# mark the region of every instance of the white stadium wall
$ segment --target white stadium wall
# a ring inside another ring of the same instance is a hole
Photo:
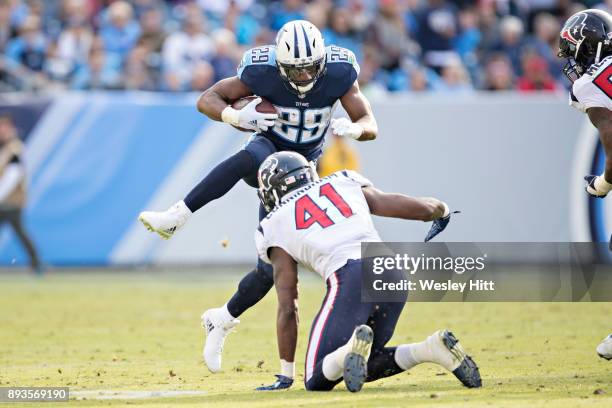
[[[198,114],[193,106],[196,96],[128,94],[68,94],[53,98],[27,139],[31,176],[29,205],[26,211],[27,224],[48,263],[58,265],[217,263],[242,263],[256,260],[252,234],[257,224],[257,194],[242,182],[227,195],[200,210],[176,236],[167,242],[145,231],[135,219],[141,209],[164,209],[182,197],[217,163],[240,148],[246,137],[226,125],[209,121]],[[606,233],[605,207],[596,207],[584,197],[582,176],[598,166],[595,156],[597,135],[584,116],[569,107],[564,95],[477,94],[469,96],[435,95],[389,97],[372,103],[379,125],[379,138],[374,142],[356,143],[361,157],[363,174],[384,190],[439,197],[461,212],[440,238],[449,241],[587,241]],[[390,241],[421,241],[428,228],[427,224],[377,218],[376,223],[383,238]],[[0,264],[25,264],[26,258],[11,232],[5,228],[0,239]],[[27,105],[27,101],[0,101],[0,105]]]

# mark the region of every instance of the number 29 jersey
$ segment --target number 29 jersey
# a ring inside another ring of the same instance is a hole
[[[283,80],[276,65],[274,45],[251,48],[244,55],[237,70],[237,76],[254,94],[265,98],[275,106],[279,114],[275,126],[261,133],[283,150],[293,150],[303,154],[321,146],[332,116],[334,105],[353,85],[359,75],[359,67],[354,55],[350,50],[332,45],[326,48],[326,66],[324,75],[318,79],[312,90],[301,96],[291,91]]]
[[[361,259],[361,242],[381,242],[380,237],[373,224],[369,208],[361,187],[372,186],[371,182],[354,171],[340,171],[319,180],[294,192],[283,198],[281,203],[262,220],[255,234],[256,246],[261,259],[269,263],[268,250],[273,247],[282,248],[297,262],[321,275],[325,280],[335,271],[345,265],[348,259]]]
[[[592,107],[600,107],[612,110],[612,56],[608,56],[598,63],[591,65],[585,74],[584,74],[572,84],[572,90],[570,93],[570,105],[583,112]]]

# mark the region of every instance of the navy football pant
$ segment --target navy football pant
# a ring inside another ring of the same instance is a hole
[[[327,293],[311,328],[306,358],[305,379],[305,386],[307,390],[316,391],[325,391],[330,390],[343,379],[331,381],[324,376],[322,369],[323,360],[326,356],[347,343],[356,327],[362,324],[366,324],[371,327],[374,333],[373,345],[368,363],[368,376],[366,381],[372,381],[397,374],[403,371],[397,364],[394,358],[396,347],[385,347],[392,336],[400,315],[404,306],[404,302],[372,303],[361,303],[361,279],[362,269],[360,260],[349,260],[346,265],[335,272],[327,279]]]
[[[193,213],[211,201],[221,197],[231,190],[235,184],[242,179],[250,186],[257,188],[257,172],[260,165],[269,155],[280,150],[273,142],[261,135],[254,135],[247,143],[244,148],[218,165],[185,197],[184,202]],[[238,289],[228,303],[228,310],[232,316],[237,317],[262,299],[273,286],[273,271],[270,265],[258,259],[256,267],[243,278],[239,284]],[[309,160],[317,160],[322,150],[318,147],[309,151],[301,152]],[[259,215],[260,222],[266,214],[260,204]]]

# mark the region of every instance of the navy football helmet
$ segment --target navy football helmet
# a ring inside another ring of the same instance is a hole
[[[283,196],[292,191],[318,180],[318,176],[313,166],[303,156],[298,153],[289,151],[285,151],[275,153],[267,157],[265,161],[260,165],[258,172],[258,182],[259,186],[258,193],[259,198],[267,212],[272,211],[280,202]]]
[[[560,33],[559,51],[557,56],[568,59],[568,61],[562,70],[572,83],[585,73],[590,66],[599,62],[607,56],[612,55],[612,16],[603,10],[591,9],[576,13],[569,18],[565,23]]]

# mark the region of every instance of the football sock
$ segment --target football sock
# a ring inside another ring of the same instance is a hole
[[[257,303],[267,294],[274,284],[273,279],[273,271],[271,265],[261,265],[246,275],[239,283],[238,289],[227,304],[227,309],[232,316],[236,318],[240,316],[245,311]]]
[[[281,369],[280,374],[286,377],[293,378],[294,378],[295,374],[295,362],[289,362],[281,358],[280,363]]]
[[[457,368],[454,360],[450,352],[440,343],[437,334],[433,334],[423,341],[419,343],[406,344],[398,346],[395,353],[395,361],[403,370],[407,370],[419,364],[426,362],[430,362],[438,364],[451,371]]]
[[[219,315],[220,319],[224,322],[228,322],[232,321],[237,317],[235,317],[229,312],[228,308],[228,304],[226,302],[226,304],[222,306],[219,310],[220,314]]]
[[[322,371],[324,375],[328,380],[332,381],[336,380],[343,376],[344,362],[346,356],[351,350],[354,337],[354,331],[353,334],[347,343],[330,353],[324,357],[322,367]]]
[[[218,165],[195,186],[185,198],[184,201],[187,206],[193,213],[211,201],[221,197],[227,193],[239,180],[253,172],[254,162],[251,155],[245,150],[241,150]]]
[[[331,381],[335,381],[342,377],[343,373],[344,365],[344,359],[351,349],[350,342],[340,347],[333,352],[324,357],[322,365],[322,371],[325,378]]]
[[[395,362],[404,370],[408,370],[424,361],[415,357],[413,352],[413,348],[419,343],[416,344],[407,344],[401,345],[396,348],[395,356]]]

